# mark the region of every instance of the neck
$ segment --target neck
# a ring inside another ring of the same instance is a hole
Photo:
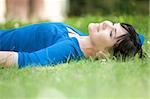
[[[98,49],[101,49],[102,52],[102,48],[98,48],[93,44],[89,36],[81,36],[77,37],[77,38],[79,42],[79,45],[81,49],[85,56],[85,57],[89,58],[87,57],[91,57],[95,56],[98,51],[101,51]]]

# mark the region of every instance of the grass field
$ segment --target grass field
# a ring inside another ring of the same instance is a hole
[[[149,58],[142,60],[137,59],[124,62],[117,62],[113,60],[104,61],[104,60],[93,61],[92,59],[88,60],[82,60],[78,62],[74,62],[58,65],[54,67],[32,68],[31,67],[23,69],[18,69],[17,66],[9,69],[0,69],[0,99],[146,99],[150,98],[150,62]],[[137,31],[145,35],[145,43],[143,47],[146,53],[150,56],[150,33],[148,28],[150,25],[148,16],[124,16],[114,17],[110,16],[98,17],[89,16],[85,17],[79,17],[69,18],[64,22],[75,27],[82,31],[87,33],[87,27],[88,23],[93,22],[100,22],[104,20],[110,20],[116,22],[126,22],[131,24],[135,27]],[[8,28],[17,27],[28,23],[12,22],[8,22],[8,23],[0,25],[0,29],[4,29]]]

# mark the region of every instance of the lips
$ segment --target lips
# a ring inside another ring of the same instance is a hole
[[[99,31],[105,28],[104,24],[103,23],[99,23],[101,24],[98,24],[97,29]]]
[[[105,24],[103,23],[90,23],[88,27],[89,31],[94,32],[98,32],[103,29],[105,28]]]

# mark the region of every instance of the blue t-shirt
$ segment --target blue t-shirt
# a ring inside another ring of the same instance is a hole
[[[74,37],[70,38],[68,35],[68,31],[67,31],[66,27],[71,29],[75,32],[79,34],[81,36],[87,36],[87,34],[83,33],[80,31],[66,24],[62,23],[58,23],[44,22],[45,23],[33,24],[17,28],[6,30],[0,30],[0,50],[3,51],[13,51],[18,52],[19,57],[18,58],[18,63],[20,68],[25,67],[28,65],[33,66],[43,65],[41,66],[50,65],[55,65],[60,63],[64,63],[70,60],[79,60],[82,58],[84,58],[84,55],[79,46],[78,40]]]

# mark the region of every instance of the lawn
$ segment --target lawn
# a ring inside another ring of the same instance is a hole
[[[123,62],[111,60],[101,60],[95,61],[91,59],[87,60],[82,60],[78,62],[74,62],[63,64],[58,65],[53,67],[50,66],[46,67],[32,68],[30,67],[22,69],[18,69],[17,66],[9,69],[0,69],[0,99],[146,99],[150,98],[150,72],[149,74],[150,68],[149,57],[143,60],[136,59]],[[136,28],[137,32],[141,33],[145,35],[145,42],[143,48],[146,53],[150,56],[150,36],[148,27],[149,27],[149,16],[120,16],[116,17],[112,16],[102,16],[104,17],[99,16],[95,17],[91,16],[87,16],[85,17],[77,17],[69,18],[64,22],[73,26],[86,33],[88,33],[86,28],[90,22],[100,22],[104,20],[110,20],[116,22],[126,22],[132,24]],[[12,28],[27,24],[33,22],[23,23],[13,21],[15,22],[8,22],[5,24],[0,24],[0,29]]]

